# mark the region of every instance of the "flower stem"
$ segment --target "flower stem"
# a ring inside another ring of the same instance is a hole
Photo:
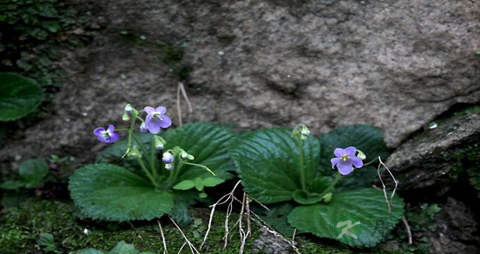
[[[299,158],[299,166],[302,190],[304,191],[308,190],[306,188],[306,184],[304,164],[304,153],[302,140],[301,140],[298,138],[295,139],[299,150],[300,155]]]
[[[183,164],[195,166],[202,168],[209,172],[211,174],[215,176],[216,174],[210,169],[206,166],[199,164],[193,163],[182,161]]]
[[[338,183],[342,176],[338,173],[337,173],[334,180],[320,195],[322,196],[332,191],[336,184]]]
[[[155,187],[157,187],[157,185],[156,181],[152,175],[146,167],[141,157],[137,157],[137,160],[144,172]]]
[[[153,177],[150,179],[155,186],[156,186],[156,177],[153,176],[154,175],[156,176],[157,175],[155,171],[154,157],[151,157],[148,159],[151,169],[151,171],[149,171],[148,170],[145,166],[142,160],[142,168],[143,168],[149,172],[148,174]],[[143,143],[137,138],[135,134],[131,133],[133,134],[131,135],[135,141],[142,151],[142,153],[146,155],[147,153],[147,151]],[[152,172],[150,172],[153,171],[153,175],[152,174]],[[141,161],[141,158],[140,159]]]
[[[129,152],[131,147],[131,143],[134,129],[136,120],[135,118],[132,118],[130,122],[130,126],[128,130],[128,138],[127,149],[122,157],[123,159]]]
[[[153,172],[154,179],[157,179],[157,175],[156,160],[156,152],[155,145],[152,139],[150,149],[150,156],[149,161],[151,169]]]

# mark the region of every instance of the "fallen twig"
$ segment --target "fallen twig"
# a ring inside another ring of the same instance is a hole
[[[182,95],[185,100],[186,101],[189,113],[191,113],[193,112],[193,108],[191,103],[187,95],[186,91],[182,82],[179,82],[177,88],[177,92],[176,103],[177,111],[179,126],[181,126],[183,125],[182,118],[181,103],[181,99],[180,95]]]

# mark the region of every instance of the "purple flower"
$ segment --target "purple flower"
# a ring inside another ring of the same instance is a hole
[[[340,174],[344,175],[348,175],[349,174],[353,171],[353,167],[357,168],[361,168],[363,165],[363,161],[355,155],[357,150],[356,148],[351,146],[344,149],[340,148],[336,148],[334,151],[334,155],[337,157],[331,159],[332,168],[336,166]]]
[[[150,133],[155,134],[159,133],[161,130],[161,128],[168,128],[171,124],[171,119],[167,116],[165,115],[166,111],[166,108],[162,106],[155,108],[148,106],[144,108],[144,110],[147,114],[146,121],[146,127]]]
[[[119,135],[118,133],[114,133],[115,129],[115,128],[113,125],[109,125],[107,129],[105,129],[101,127],[96,128],[93,132],[94,135],[98,137],[96,138],[101,142],[108,144],[114,143],[119,140]]]

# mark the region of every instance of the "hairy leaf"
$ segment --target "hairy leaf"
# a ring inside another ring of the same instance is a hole
[[[373,247],[381,241],[391,229],[393,229],[403,214],[403,201],[399,198],[395,196],[391,213],[388,211],[384,197],[382,192],[374,189],[359,189],[355,190],[334,194],[330,203],[296,207],[288,216],[288,220],[290,224],[304,232],[310,232],[317,236],[322,237],[336,239],[350,246],[363,247]],[[341,223],[350,220],[352,224],[359,222],[361,223],[350,228],[349,232],[355,234],[357,239],[347,234],[340,234],[347,226],[342,227]],[[335,228],[337,226],[341,227]]]
[[[69,187],[72,198],[83,214],[95,219],[101,219],[115,221],[140,220],[150,220],[161,216],[170,212],[173,206],[173,195],[166,191],[155,190],[149,181],[121,167],[110,164],[90,164],[79,169],[70,177]]]
[[[230,153],[238,168],[243,185],[249,194],[261,202],[268,203],[272,203],[291,200],[293,192],[301,188],[300,172],[299,167],[299,156],[300,152],[295,141],[291,136],[291,130],[285,129],[269,129],[254,132],[235,139],[232,143]],[[318,161],[319,147],[318,142],[313,136],[309,136],[303,143],[304,161],[306,184],[308,186],[312,185],[318,166]]]
[[[201,123],[190,123],[178,128],[167,131],[162,135],[167,142],[165,150],[178,146],[182,148],[188,153],[196,158],[191,162],[204,165],[208,167],[219,177],[223,179],[227,179],[231,177],[227,170],[234,170],[234,166],[228,154],[226,144],[232,137],[228,128],[217,124]],[[204,178],[211,175],[205,169],[188,165],[184,165],[181,170],[178,181],[189,179],[194,179],[198,177]]]

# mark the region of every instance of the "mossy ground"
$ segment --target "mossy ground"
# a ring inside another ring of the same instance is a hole
[[[39,243],[40,235],[46,233],[53,234],[56,253],[67,253],[86,248],[95,248],[101,250],[111,250],[120,240],[134,245],[139,251],[150,251],[154,253],[163,253],[163,246],[158,225],[156,221],[147,222],[119,223],[85,220],[76,219],[76,210],[70,201],[47,200],[38,198],[29,198],[17,207],[3,208],[0,217],[0,252],[5,254],[30,253],[53,253]],[[217,211],[214,216],[213,225],[206,245],[200,253],[238,253],[240,245],[238,230],[234,225],[239,214],[232,214],[230,221],[231,232],[227,248],[223,249],[225,211]],[[390,252],[384,251],[381,247],[374,249],[353,249],[327,241],[323,243],[317,238],[306,236],[302,236],[295,238],[299,243],[299,247],[302,253],[326,253],[330,254],[339,253],[415,253],[407,251]],[[194,220],[188,225],[181,225],[182,229],[193,244],[198,247],[202,241],[208,224],[209,208],[195,208],[191,210]],[[176,253],[184,243],[183,237],[167,218],[160,219],[163,227],[169,252]],[[252,246],[253,242],[260,237],[260,230],[256,224],[252,223],[252,235],[247,242],[245,253],[253,253],[253,249],[257,249],[255,253],[265,253]],[[191,253],[187,247],[180,253]],[[84,233],[86,228],[89,234]]]

